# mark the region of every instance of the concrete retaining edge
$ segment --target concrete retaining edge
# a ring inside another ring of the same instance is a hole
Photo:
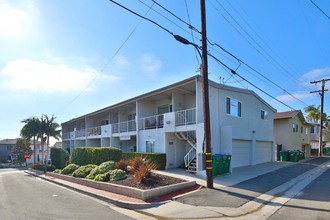
[[[150,199],[156,197],[172,192],[190,187],[196,185],[196,181],[191,181],[165,186],[147,190],[136,189],[136,188],[120,185],[110,183],[102,182],[86,179],[69,176],[48,172],[47,175],[56,178],[71,182],[90,187],[102,190],[119,194],[139,199],[144,200]]]

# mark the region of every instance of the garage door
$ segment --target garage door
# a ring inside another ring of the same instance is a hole
[[[250,165],[251,157],[251,141],[237,140],[233,140],[232,153],[232,164],[231,162],[232,168]]]
[[[254,160],[254,164],[258,164],[272,161],[272,155],[273,143],[271,142],[267,142],[257,141],[256,144],[255,155]]]

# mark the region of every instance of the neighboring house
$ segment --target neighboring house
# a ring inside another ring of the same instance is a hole
[[[34,162],[34,157],[36,157],[36,161],[37,163],[41,163],[43,160],[48,161],[49,158],[50,160],[50,151],[47,147],[47,144],[44,145],[44,159],[42,156],[42,146],[40,141],[37,141],[36,144],[36,155],[34,155],[34,151],[33,140],[31,140],[30,143],[31,143],[30,147],[32,151],[32,155],[31,156],[27,161],[28,164],[33,164]]]
[[[319,148],[320,127],[320,125],[316,123],[310,123],[311,129],[310,128],[311,137],[310,135],[311,145],[311,154],[315,156],[319,155],[318,154]],[[323,127],[322,134],[322,138],[323,146],[329,146],[330,144],[330,132],[329,128],[325,127]]]
[[[183,165],[188,167],[195,162],[197,167],[189,167],[204,176],[203,165],[203,145],[204,135],[202,85],[202,76],[195,76],[190,78],[119,103],[73,119],[62,124],[62,142],[64,150],[82,146],[110,146],[117,147],[126,152],[160,152],[168,154],[166,168],[175,168]],[[237,88],[209,81],[209,92],[211,127],[211,141],[213,154],[232,154],[232,167],[237,167],[273,161],[275,157],[274,140],[274,120],[273,115],[275,111],[272,107],[251,90]]]
[[[17,139],[5,139],[0,141],[0,163],[5,163],[9,160],[12,160],[12,156],[11,151],[12,147],[15,146]],[[36,157],[38,162],[40,162],[42,159],[42,154],[41,142],[36,142]],[[31,157],[31,158],[27,160],[27,163],[33,164],[34,160],[34,156],[33,151]],[[33,145],[33,141],[30,141],[30,147],[32,150],[32,152],[34,148]],[[48,153],[48,150],[46,144],[44,147],[45,153]],[[49,159],[49,155],[48,154],[46,159]]]
[[[0,141],[0,163],[7,163],[7,161],[11,160],[11,151],[12,147],[16,144],[16,139],[4,139]]]
[[[310,126],[305,120],[304,116],[300,110],[294,110],[296,111],[280,112],[274,114],[274,123],[275,139],[276,145],[280,145],[282,146],[281,150],[300,150],[305,152],[308,157],[310,154]]]

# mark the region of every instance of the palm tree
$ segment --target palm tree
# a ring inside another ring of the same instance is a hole
[[[47,127],[46,121],[44,115],[42,115],[40,119],[40,125],[38,133],[38,137],[39,137],[41,141],[42,155],[41,160],[43,164],[44,162],[44,146],[47,139],[46,133]]]
[[[39,136],[38,136],[40,128],[40,122],[39,118],[35,117],[33,117],[26,119],[22,120],[22,123],[25,123],[20,132],[21,136],[29,140],[32,138],[33,138],[33,142],[34,150],[33,148],[34,154],[34,164],[36,164],[36,141],[38,141]]]
[[[309,114],[306,117],[308,120],[313,122],[316,123],[320,120],[320,114],[321,116],[320,110],[320,106],[316,107],[313,105],[311,105],[306,107],[305,106],[304,111]]]
[[[60,126],[57,122],[55,122],[56,117],[53,114],[51,118],[50,119],[47,115],[43,115],[45,123],[45,134],[47,137],[47,147],[49,150],[49,141],[51,136],[57,140],[59,140],[61,136],[61,130],[59,130]]]

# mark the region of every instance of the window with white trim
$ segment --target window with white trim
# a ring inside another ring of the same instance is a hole
[[[295,132],[293,133],[298,132],[298,125],[297,124],[293,124],[293,132]]]
[[[268,120],[268,112],[263,110],[261,110],[261,119],[266,120]]]
[[[241,102],[238,101],[234,99],[232,99],[228,97],[226,97],[226,113],[233,116],[241,117]]]

